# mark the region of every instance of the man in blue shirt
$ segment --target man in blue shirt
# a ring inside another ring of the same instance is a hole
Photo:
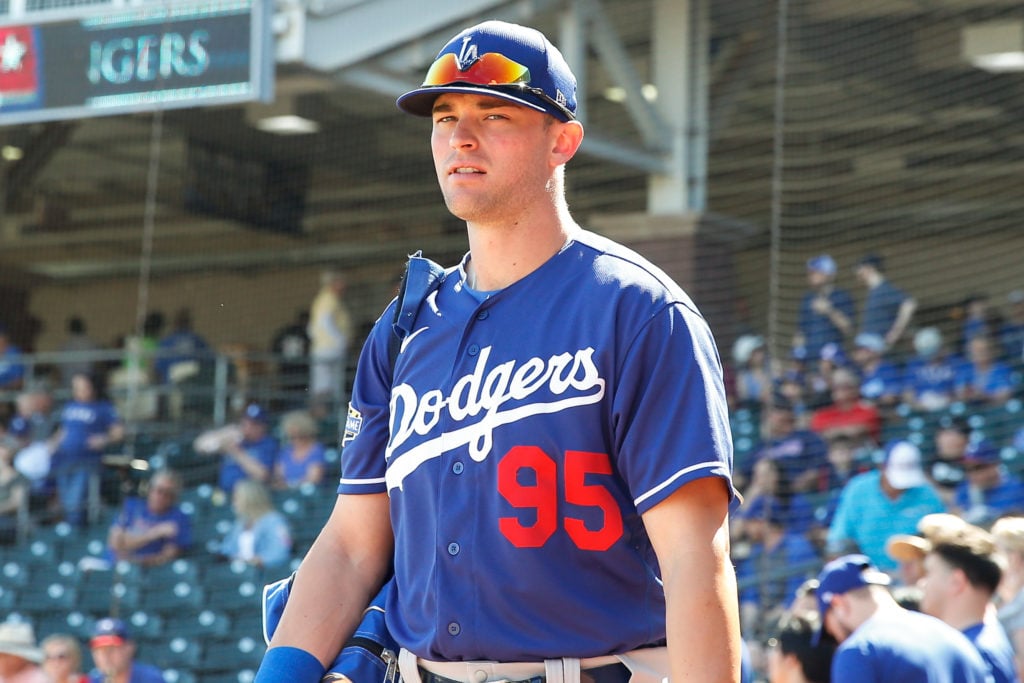
[[[986,439],[969,442],[965,451],[963,463],[965,478],[959,485],[955,493],[954,504],[960,514],[968,521],[975,524],[987,524],[1004,514],[1014,512],[1024,512],[1024,482],[1006,470],[1002,463],[999,450],[992,442]]]
[[[219,487],[229,498],[237,482],[249,478],[265,484],[270,480],[279,447],[277,440],[270,434],[270,415],[264,408],[256,404],[252,404],[247,407],[240,420],[241,440],[228,440],[221,448],[222,459],[218,482]]]
[[[884,263],[882,258],[875,254],[867,254],[858,261],[855,272],[859,280],[869,289],[864,304],[859,332],[878,334],[883,338],[887,347],[891,348],[899,341],[907,327],[917,307],[917,301],[889,283],[884,274]]]
[[[903,683],[989,683],[991,679],[983,659],[967,638],[954,628],[931,616],[903,609],[888,591],[889,577],[880,571],[863,555],[845,555],[827,564],[820,574],[817,595],[823,630],[832,635],[840,644],[832,660],[831,683],[881,683],[886,680]]]
[[[885,570],[897,571],[898,565],[886,552],[886,543],[890,536],[897,534],[914,534],[921,518],[928,514],[945,511],[945,506],[924,475],[919,448],[907,441],[897,441],[889,445],[883,467],[854,477],[842,491],[837,509],[827,535],[827,551],[833,555],[855,549],[868,556],[873,563]]]
[[[128,498],[108,534],[108,547],[113,560],[132,562],[144,566],[154,566],[167,563],[189,549],[192,541],[191,521],[176,503],[182,487],[181,476],[173,470],[165,469],[156,472],[150,479],[145,499],[134,497]]]
[[[933,539],[931,548],[924,558],[924,577],[920,584],[922,592],[921,610],[938,618],[960,631],[973,643],[982,656],[995,683],[1018,683],[1013,647],[1000,623],[994,619],[985,619],[993,597],[1002,577],[1002,568],[995,555],[996,549],[995,542],[987,531],[972,525],[966,525],[955,533],[943,535]]]
[[[823,254],[807,260],[807,278],[809,289],[804,295],[799,309],[798,332],[794,340],[794,347],[803,347],[810,358],[818,358],[822,346],[833,343],[841,347],[846,336],[852,335],[855,315],[853,299],[847,291],[835,286],[835,277],[837,270],[835,262],[829,254]]]
[[[126,624],[122,620],[113,618],[104,618],[97,621],[89,644],[96,668],[89,675],[89,683],[164,683],[163,673],[156,667],[148,664],[139,663],[134,661],[136,646],[130,638]]]

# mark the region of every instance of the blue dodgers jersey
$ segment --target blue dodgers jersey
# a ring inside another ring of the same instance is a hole
[[[719,476],[731,487],[732,448],[720,363],[711,333],[688,297],[661,272],[632,251],[585,231],[535,272],[483,301],[466,291],[458,269],[424,302],[395,362],[393,388],[389,352],[391,309],[377,323],[360,357],[347,421],[339,494],[388,492],[396,541],[395,586],[388,603],[388,625],[399,644],[422,657],[440,660],[532,661],[561,656],[587,657],[627,651],[665,638],[665,605],[657,563],[639,516],[690,480]]]

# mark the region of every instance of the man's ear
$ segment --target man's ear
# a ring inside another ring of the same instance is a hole
[[[577,152],[582,142],[584,133],[582,124],[577,121],[571,121],[556,124],[558,129],[552,150],[552,154],[555,158],[555,165],[561,165],[567,163]]]

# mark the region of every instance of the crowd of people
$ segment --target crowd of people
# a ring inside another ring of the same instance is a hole
[[[1019,416],[1024,362],[1024,291],[1010,292],[1005,313],[994,309],[984,295],[966,298],[959,318],[944,326],[913,326],[917,300],[887,281],[882,258],[868,254],[853,266],[866,291],[860,317],[852,295],[835,284],[838,266],[829,255],[819,255],[807,261],[808,290],[803,298],[791,352],[784,362],[772,361],[763,337],[744,335],[734,343],[731,397],[734,418],[744,414],[755,432],[736,453],[734,479],[745,498],[730,527],[740,592],[742,630],[756,670],[770,681],[891,681],[929,660],[954,680],[1018,681],[1024,673],[1024,633],[1021,629],[1020,535],[1024,527],[1024,485],[1015,458],[1024,452],[1024,420]],[[907,609],[936,617],[929,622],[907,616]],[[982,661],[963,648],[972,642]],[[818,601],[805,599],[817,589]]]

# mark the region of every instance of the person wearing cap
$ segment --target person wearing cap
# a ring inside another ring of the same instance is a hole
[[[128,497],[108,533],[107,543],[110,560],[128,562],[142,566],[158,566],[174,560],[191,547],[192,532],[191,519],[177,503],[183,486],[182,477],[178,472],[170,469],[160,469],[150,477],[144,498]]]
[[[906,330],[917,308],[917,303],[915,299],[891,284],[886,277],[883,258],[876,254],[867,254],[858,261],[855,267],[855,273],[858,279],[867,289],[867,295],[863,305],[862,315],[858,332],[878,334],[883,338],[888,348],[894,348]]]
[[[998,557],[995,543],[991,535],[981,528],[967,523],[957,532],[933,539],[924,560],[925,575],[919,584],[922,592],[921,610],[938,618],[965,634],[982,656],[995,683],[1015,683],[1019,680],[1015,665],[1013,649],[1005,631],[996,619],[989,618],[989,614],[994,612],[993,600],[1002,577],[1002,558]]]
[[[967,344],[967,361],[959,365],[959,371],[955,382],[957,399],[971,404],[996,406],[1005,404],[1019,388],[1009,366],[998,360],[996,351],[990,338],[983,336],[976,336]]]
[[[828,471],[827,444],[818,434],[800,427],[796,419],[795,407],[788,397],[776,391],[764,417],[764,441],[755,451],[749,462],[736,462],[734,480],[748,498],[761,493],[755,485],[754,476],[755,470],[761,461],[770,460],[776,463],[779,475],[778,490],[768,493],[787,496],[794,492],[815,490]]]
[[[967,522],[957,515],[949,513],[935,513],[924,516],[918,523],[916,534],[895,534],[886,541],[886,554],[899,564],[897,576],[902,586],[913,587],[925,576],[924,559],[936,539],[955,534],[966,526]]]
[[[831,676],[831,665],[837,645],[836,641],[828,634],[817,635],[820,627],[816,613],[810,614],[787,614],[779,623],[776,635],[768,641],[769,650],[768,659],[768,683],[829,683]]]
[[[768,363],[763,336],[747,334],[738,338],[733,346],[733,359],[735,363],[735,395],[739,407],[759,409],[769,399],[772,389],[772,374]]]
[[[920,450],[910,441],[895,441],[888,444],[881,467],[854,477],[843,490],[827,536],[826,545],[827,552],[834,556],[854,548],[869,557],[873,563],[888,571],[897,570],[897,563],[886,554],[886,541],[894,534],[914,534],[920,519],[930,513],[946,512],[945,506],[928,481],[922,467]]]
[[[236,484],[245,479],[252,479],[265,484],[270,482],[280,445],[271,433],[269,412],[261,405],[253,403],[248,405],[242,413],[237,424],[206,432],[195,439],[196,451],[221,456],[221,463],[218,478],[218,489],[229,498]]]
[[[991,440],[983,438],[969,442],[964,453],[963,468],[966,476],[956,489],[954,500],[954,509],[968,521],[975,524],[987,525],[1003,514],[1014,513],[1024,513],[1024,483],[1003,465],[999,450]]]
[[[466,223],[470,251],[422,302],[404,287],[402,315],[394,326],[395,301],[372,329],[358,364],[347,418],[338,502],[326,526],[300,565],[284,612],[257,675],[257,681],[317,681],[395,565],[386,600],[388,626],[400,646],[400,671],[405,681],[479,681],[467,661],[480,661],[494,679],[555,678],[573,683],[583,678],[625,683],[640,657],[672,681],[736,681],[740,674],[739,608],[728,543],[732,451],[722,370],[710,329],[686,294],[659,269],[633,251],[579,227],[568,213],[563,170],[582,144],[583,126],[576,119],[576,79],[558,50],[538,30],[491,20],[460,32],[438,53],[421,86],[398,98],[403,111],[432,119],[431,148],[439,185],[449,212]],[[388,352],[396,328],[406,336],[393,366]]]
[[[869,558],[861,554],[850,554],[839,557],[825,565],[819,576],[818,601],[822,627],[819,633],[829,632],[839,643],[831,667],[831,683],[879,683],[893,681],[904,683],[983,683],[991,680],[982,657],[964,634],[933,616],[905,609],[896,602],[889,590],[890,577],[872,564]]]
[[[115,618],[105,617],[96,622],[89,645],[95,667],[89,674],[89,683],[163,683],[164,679],[162,671],[155,666],[135,661],[136,647],[123,620]]]
[[[914,355],[906,361],[903,394],[903,401],[914,410],[932,412],[943,410],[956,398],[956,380],[959,364],[963,362],[961,357],[950,355],[945,348],[941,331],[935,327],[926,327],[917,331],[913,338]]]
[[[854,340],[853,362],[860,376],[860,394],[863,399],[884,410],[889,410],[896,406],[901,399],[904,380],[904,372],[900,366],[885,358],[886,346],[883,338],[879,335],[871,333],[859,333]]]
[[[842,346],[846,338],[853,333],[855,311],[853,299],[847,291],[834,285],[837,271],[836,263],[830,255],[822,254],[807,260],[807,279],[809,290],[803,295],[798,316],[798,330],[793,340],[793,347],[803,346],[811,357],[817,357],[824,345],[831,343]]]
[[[43,661],[42,652],[37,645],[32,625],[26,622],[8,620],[0,624],[0,683],[48,683],[50,679],[39,665]]]

